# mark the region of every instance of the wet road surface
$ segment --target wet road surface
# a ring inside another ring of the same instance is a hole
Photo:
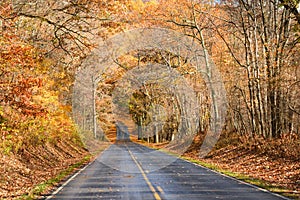
[[[228,177],[219,174],[210,170],[166,154],[131,142],[112,145],[97,158],[94,162],[89,165],[77,175],[71,178],[67,183],[47,199],[125,199],[131,200],[136,199],[140,200],[161,199],[186,199],[184,200],[197,199],[209,200],[212,199],[227,199],[233,200],[237,199],[250,200],[258,199],[269,200],[286,199],[280,196],[260,190],[257,188]]]

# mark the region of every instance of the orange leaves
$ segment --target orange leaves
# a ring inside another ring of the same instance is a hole
[[[1,49],[0,50],[0,62],[1,70],[5,70],[5,68],[5,67],[9,67],[9,69],[6,69],[8,71],[23,71],[27,69],[32,70],[36,65],[36,57],[34,48],[21,42],[15,37],[11,37],[11,38],[6,37],[4,38],[0,38]]]
[[[28,115],[32,115],[34,116],[43,114],[44,110],[41,106],[37,105],[32,101],[32,96],[39,90],[37,89],[42,87],[43,80],[42,76],[38,75],[39,59],[37,55],[36,51],[32,46],[20,41],[17,36],[10,35],[10,37],[4,36],[0,37],[0,43],[1,47],[0,52],[0,102],[2,106],[8,106],[13,108],[23,114]]]
[[[70,108],[63,109],[59,101],[59,96],[63,87],[68,87],[71,82],[72,78],[68,71],[57,69],[63,64],[53,64],[57,61],[64,62],[70,58],[59,56],[45,58],[43,53],[48,52],[49,45],[52,45],[53,38],[49,32],[53,29],[49,29],[50,25],[45,22],[40,23],[39,19],[29,19],[23,16],[14,15],[10,0],[1,0],[0,5],[0,111],[0,156],[5,155],[9,159],[12,154],[23,156],[21,152],[29,152],[36,147],[47,145],[49,143],[58,144],[60,139],[73,144],[77,147],[79,143],[79,137],[76,133],[76,128],[71,119],[66,113],[70,112]],[[62,35],[67,38],[61,42],[73,40],[74,35],[70,34]],[[69,19],[72,21],[66,27],[72,28],[77,19]],[[10,189],[16,185],[10,186],[19,181],[12,179],[8,185]],[[12,173],[12,171],[8,171],[5,176],[8,177],[15,177]],[[41,152],[37,151],[34,157],[41,158]],[[63,84],[57,84],[58,80],[64,80]],[[3,165],[1,173],[8,168]],[[40,47],[44,49],[37,49],[33,45]],[[38,46],[41,43],[46,46]],[[25,187],[23,184],[19,189]],[[53,15],[53,19],[58,15]],[[52,54],[58,55],[56,52]],[[24,157],[19,157],[23,160]],[[45,41],[49,43],[42,43]]]
[[[34,93],[35,89],[41,87],[42,81],[41,79],[37,78],[30,78],[26,79],[22,78],[21,79],[12,84],[7,83],[1,84],[0,83],[0,87],[1,95],[0,93],[1,105],[4,106],[8,106],[12,107],[22,113],[26,115],[42,115],[44,111],[45,110],[41,107],[42,106],[36,105],[32,102],[33,91]]]
[[[29,146],[36,146],[44,143],[48,141],[54,142],[63,138],[72,138],[76,136],[76,129],[70,117],[65,113],[70,112],[70,107],[63,106],[59,103],[58,98],[59,93],[50,90],[51,84],[52,82],[46,79],[42,80],[43,79],[29,77],[20,79],[18,83],[10,87],[10,92],[9,101],[4,102],[1,95],[0,114],[0,154],[2,150],[7,153],[11,152],[15,153]]]

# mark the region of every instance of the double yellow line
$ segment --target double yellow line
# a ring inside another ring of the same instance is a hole
[[[131,151],[127,148],[128,151],[131,157],[139,169],[142,175],[148,186],[153,194],[155,199],[157,200],[161,200],[161,198],[157,192],[154,187],[151,183],[146,175],[145,171],[143,169],[134,156]]]

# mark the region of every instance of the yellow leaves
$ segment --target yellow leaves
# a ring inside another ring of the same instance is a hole
[[[69,137],[75,133],[75,126],[72,121],[66,113],[71,111],[70,107],[63,107],[59,101],[59,92],[51,89],[55,87],[55,81],[51,79],[45,74],[53,62],[50,60],[37,60],[35,57],[35,52],[31,47],[24,44],[10,44],[6,41],[6,47],[0,51],[1,55],[0,64],[2,72],[7,76],[0,76],[0,89],[7,92],[12,95],[4,97],[2,93],[0,96],[2,102],[3,98],[9,97],[4,105],[0,105],[0,151],[8,153],[18,151],[26,146],[33,146],[38,145],[50,140],[56,140],[56,138]],[[64,73],[54,75],[62,79],[66,78],[66,74]],[[26,70],[26,64],[35,67],[31,70]],[[12,83],[7,81],[13,79],[16,80]],[[15,64],[10,65],[11,62],[15,62]],[[18,75],[13,77],[14,73]],[[0,42],[4,43],[1,39]]]
[[[4,112],[2,106],[0,106],[0,117],[4,115]],[[1,120],[0,122],[1,124]]]
[[[17,67],[26,66],[34,66],[34,49],[30,46],[20,42],[12,40],[13,41],[9,40],[8,41],[4,41],[2,44],[1,55],[2,61],[4,61],[8,62],[13,65]]]
[[[47,58],[43,58],[38,64],[38,68],[37,69],[38,73],[43,74],[44,74],[49,71],[50,66],[54,65],[53,64],[53,61],[51,59]]]
[[[58,101],[57,96],[52,97],[50,93],[45,92],[45,96],[39,96],[40,100],[45,106],[47,103],[49,107],[46,107],[45,115],[31,116],[27,116],[25,117],[15,110],[11,108],[1,109],[0,113],[6,120],[0,124],[0,151],[11,151],[15,152],[22,148],[22,145],[28,146],[29,145],[35,146],[43,143],[50,140],[54,141],[60,138],[71,137],[76,131],[75,125],[72,120],[67,114],[71,109],[69,106],[62,106]]]
[[[133,0],[131,6],[132,4],[132,9],[136,11],[142,11],[145,7],[146,6],[142,0]]]
[[[153,7],[154,7],[158,6],[158,2],[156,0],[152,0],[147,2],[145,2],[142,0],[132,0],[130,3],[132,10],[141,12],[141,13],[146,11],[146,9]]]
[[[67,113],[70,113],[72,111],[72,107],[69,105],[61,105],[61,110]]]
[[[71,111],[71,107],[67,106],[62,106],[59,100],[62,91],[64,92],[69,91],[69,86],[72,82],[72,78],[69,71],[62,66],[57,66],[55,61],[44,57],[43,52],[35,48],[30,42],[26,42],[27,36],[35,31],[34,27],[38,27],[34,20],[28,20],[28,18],[16,17],[16,20],[4,20],[6,28],[0,35],[0,152],[18,152],[20,149],[44,143],[52,139],[61,138],[70,138],[76,131],[75,126],[72,120],[67,114]],[[46,27],[43,23],[39,23],[40,29],[45,31],[44,39],[48,37]],[[80,19],[74,15],[73,22]],[[13,23],[11,27],[7,26],[9,22]],[[0,14],[4,11],[0,8]],[[15,28],[19,25],[19,29]],[[2,27],[0,25],[0,32]]]

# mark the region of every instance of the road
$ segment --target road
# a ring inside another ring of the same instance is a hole
[[[153,150],[138,144],[129,142],[125,143],[112,145],[105,151],[93,162],[66,183],[47,199],[123,199],[134,200],[132,199],[144,200],[153,199],[157,200],[162,199],[183,199],[187,200],[194,199],[201,199],[205,200],[216,199],[228,199],[232,200],[236,199],[251,200],[257,199],[270,200],[284,199],[283,197],[264,191],[250,185],[222,175],[205,168],[172,156],[166,154],[162,152]]]

